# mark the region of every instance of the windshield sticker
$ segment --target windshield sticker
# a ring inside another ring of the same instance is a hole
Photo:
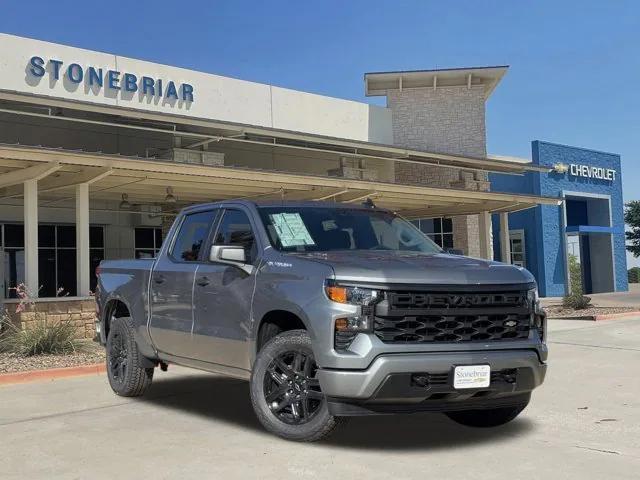
[[[328,231],[337,229],[338,227],[333,219],[329,219],[322,222],[322,224],[324,231]]]
[[[271,214],[270,217],[283,247],[316,245],[309,233],[299,213],[280,213],[278,214]]]

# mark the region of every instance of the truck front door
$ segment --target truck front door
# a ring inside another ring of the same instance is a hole
[[[151,308],[150,335],[157,349],[168,354],[188,358],[194,358],[191,337],[194,319],[192,299],[194,282],[197,268],[203,254],[204,247],[218,210],[208,210],[185,215],[182,220],[174,242],[158,259],[151,276]]]
[[[194,284],[194,307],[195,319],[193,333],[193,342],[196,359],[236,368],[249,369],[249,348],[248,341],[251,330],[251,303],[255,281],[255,272],[250,275],[236,266],[207,261],[198,267]],[[212,239],[212,245],[228,245],[243,246],[247,263],[257,265],[257,257],[258,247],[250,217],[245,211],[239,208],[227,208],[223,213]]]

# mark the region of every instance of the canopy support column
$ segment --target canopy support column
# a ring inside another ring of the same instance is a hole
[[[24,205],[23,209],[24,221],[24,255],[25,283],[28,292],[31,297],[38,297],[39,287],[39,281],[38,270],[39,266],[38,251],[38,178],[27,179],[23,184],[24,190]]]
[[[491,212],[485,211],[478,214],[479,220],[480,252],[481,257],[489,260],[493,260],[492,236],[491,231]]]
[[[509,229],[509,216],[508,212],[500,213],[500,235],[501,257],[501,262],[511,264],[511,249]]]
[[[89,214],[89,183],[82,183],[75,186],[76,194],[76,262],[77,296],[88,296],[90,293],[90,254],[89,237],[90,233]]]

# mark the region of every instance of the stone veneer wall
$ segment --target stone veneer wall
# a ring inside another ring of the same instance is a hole
[[[56,298],[50,299],[36,300],[34,309],[28,307],[25,311],[18,313],[15,312],[17,304],[13,302],[4,304],[13,324],[23,329],[27,329],[36,322],[40,321],[45,317],[47,322],[54,323],[69,320],[76,326],[79,338],[94,338],[96,334],[95,329],[96,309],[95,300],[91,298],[74,299]]]
[[[462,87],[412,88],[400,90],[391,90],[387,92],[388,107],[392,110],[393,133],[395,145],[418,150],[478,157],[486,157],[485,99],[483,86]],[[486,172],[474,172],[447,168],[398,163],[396,167],[396,181],[400,183],[415,183],[432,186],[460,188],[485,191],[489,191],[489,182]],[[453,217],[454,239],[454,247],[463,250],[464,254],[480,257],[479,228],[478,216],[474,215]]]

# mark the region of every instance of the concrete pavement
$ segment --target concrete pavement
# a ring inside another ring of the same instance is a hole
[[[640,309],[640,284],[629,284],[629,290],[626,292],[615,292],[595,294],[587,294],[592,300],[592,304],[601,307],[627,307]],[[562,297],[545,297],[540,299],[543,306],[562,304]]]
[[[282,441],[264,432],[251,412],[246,383],[174,367],[167,373],[159,372],[148,395],[141,399],[122,399],[112,394],[103,375],[0,387],[0,435],[1,451],[0,476],[4,479],[43,478],[49,479],[176,478],[221,478],[230,479],[337,478],[395,479],[426,478],[471,478],[636,479],[640,470],[640,319],[592,323],[581,321],[552,321],[550,327],[550,366],[546,383],[535,393],[531,404],[515,422],[493,430],[475,430],[462,427],[437,414],[357,418],[325,443],[299,444]]]

